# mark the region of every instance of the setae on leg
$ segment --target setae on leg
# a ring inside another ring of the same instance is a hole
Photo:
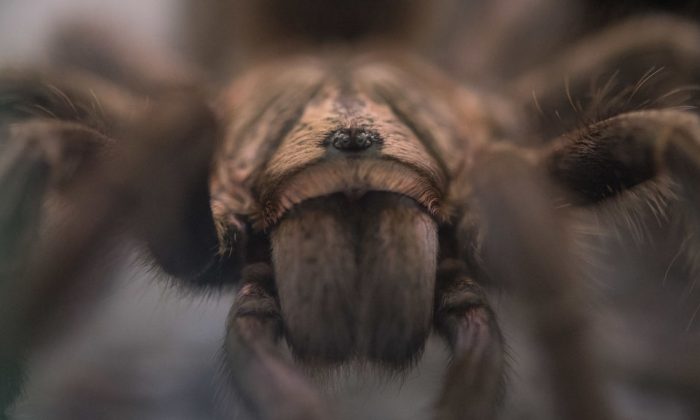
[[[438,268],[438,293],[436,297],[435,320],[435,329],[448,343],[453,356],[437,405],[435,418],[442,420],[473,419],[495,419],[497,406],[503,389],[504,371],[504,352],[501,334],[493,313],[486,300],[484,292],[472,279],[465,275],[466,267],[460,260],[444,260]]]
[[[270,265],[261,263],[249,266],[243,272],[243,280],[234,305],[229,314],[227,332],[225,343],[225,359],[232,383],[246,408],[254,418],[262,420],[317,420],[330,418],[318,392],[281,356],[276,344],[283,334],[283,326],[278,302],[273,290],[273,274]]]

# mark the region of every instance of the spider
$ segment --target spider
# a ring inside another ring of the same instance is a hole
[[[613,418],[599,383],[599,368],[586,349],[584,316],[570,300],[580,281],[570,233],[572,216],[607,210],[624,222],[646,205],[680,220],[687,229],[690,255],[699,204],[694,182],[700,175],[700,119],[687,110],[647,101],[640,92],[655,71],[642,72],[662,62],[674,77],[664,83],[674,86],[695,81],[700,63],[700,29],[685,21],[656,16],[628,21],[581,40],[546,65],[486,89],[464,82],[436,67],[408,37],[411,13],[395,13],[403,2],[387,0],[342,10],[334,2],[263,2],[249,10],[273,28],[266,34],[277,43],[291,34],[304,36],[249,63],[214,94],[184,77],[162,78],[155,65],[116,58],[83,38],[89,58],[65,48],[62,67],[51,73],[36,71],[4,72],[0,78],[0,195],[2,294],[0,367],[7,373],[1,401],[8,406],[20,384],[22,357],[51,325],[51,315],[68,289],[79,283],[82,262],[97,253],[121,227],[144,243],[158,268],[186,283],[212,288],[234,285],[238,289],[225,332],[225,359],[231,384],[250,413],[258,419],[329,419],[333,413],[296,364],[324,371],[355,361],[401,372],[417,361],[431,331],[443,337],[453,357],[434,410],[437,419],[496,419],[506,371],[504,340],[483,286],[502,284],[533,302],[529,313],[550,357],[562,418]],[[579,100],[590,91],[591,75],[613,68],[624,83],[644,76],[610,100],[608,83],[603,82],[585,110]],[[287,344],[296,363],[281,357],[281,341]],[[386,36],[384,43],[364,41],[367,34]]]

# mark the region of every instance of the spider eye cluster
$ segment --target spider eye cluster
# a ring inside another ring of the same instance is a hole
[[[361,151],[367,149],[376,143],[380,143],[381,141],[379,134],[371,130],[357,130],[343,129],[332,132],[327,139],[326,144],[331,144],[336,149],[350,152]]]

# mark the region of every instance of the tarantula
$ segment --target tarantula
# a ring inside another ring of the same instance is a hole
[[[577,98],[585,97],[592,73],[619,68],[621,80],[632,80],[653,64],[674,69],[674,84],[694,82],[700,68],[700,30],[691,24],[665,18],[636,19],[584,40],[552,62],[491,94],[456,81],[410,48],[412,43],[336,43],[331,47],[305,48],[334,34],[345,39],[381,31],[401,33],[402,17],[389,20],[397,29],[364,10],[349,10],[349,26],[333,24],[333,1],[310,20],[308,3],[292,2],[285,7],[272,2],[293,17],[266,17],[285,35],[305,24],[306,47],[253,64],[213,97],[179,79],[163,81],[151,67],[146,76],[95,47],[91,59],[77,58],[63,74],[4,72],[0,78],[0,190],[2,334],[3,403],[9,405],[19,384],[22,356],[50,326],[49,320],[66,288],[75,287],[82,262],[101,248],[120,225],[144,241],[158,267],[175,277],[202,286],[236,285],[238,292],[228,320],[224,351],[231,382],[247,409],[259,419],[319,419],[332,417],[321,397],[298,370],[279,355],[279,340],[284,339],[298,363],[322,370],[354,361],[401,371],[418,358],[431,330],[445,338],[453,356],[434,414],[439,419],[495,419],[504,379],[504,343],[481,284],[506,284],[525,296],[544,296],[552,306],[529,308],[543,340],[552,345],[553,370],[565,418],[611,418],[597,385],[596,365],[585,351],[582,316],[569,301],[578,274],[566,231],[569,212],[593,212],[605,205],[624,218],[640,207],[671,208],[690,230],[695,229],[699,201],[694,183],[700,175],[700,119],[692,112],[645,103],[636,97],[646,78],[612,102],[625,109],[650,108],[618,113],[599,104],[587,115]],[[539,125],[536,108],[556,111],[558,122]],[[394,2],[385,1],[371,7],[386,19]],[[537,136],[554,138],[533,147],[524,144]],[[560,126],[573,130],[557,135]]]

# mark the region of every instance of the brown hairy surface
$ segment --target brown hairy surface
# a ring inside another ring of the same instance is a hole
[[[585,7],[576,0],[495,0],[491,2],[404,0],[188,0],[188,23],[198,56],[181,65],[101,33],[100,24],[80,25],[55,38],[46,67],[0,73],[0,284],[0,418],[22,388],[26,358],[75,320],[59,320],[93,272],[105,273],[101,258],[123,242],[159,273],[217,294],[231,290],[233,303],[216,342],[225,378],[221,387],[237,397],[221,396],[260,420],[324,420],[337,418],[327,387],[312,380],[355,375],[409,381],[432,332],[447,348],[438,380],[419,392],[425,399],[419,411],[388,416],[374,406],[348,418],[433,418],[441,420],[539,418],[593,419],[642,418],[624,411],[625,399],[670,398],[686,417],[647,414],[647,418],[698,418],[697,389],[697,333],[700,212],[700,119],[691,111],[700,68],[697,24],[662,15],[635,18],[587,36],[568,26]],[[58,417],[95,419],[90,402],[101,397],[112,402],[114,373],[95,377],[106,389],[82,380],[74,395],[89,394]],[[624,322],[650,336],[643,346],[614,323]],[[132,360],[113,351],[108,362],[117,373]],[[526,338],[538,363],[528,364],[517,337]],[[658,322],[670,305],[678,322]],[[545,408],[527,409],[539,392]],[[64,383],[86,371],[81,361]],[[121,400],[115,418],[138,418],[121,412]],[[133,406],[144,405],[137,390]]]
[[[423,347],[431,324],[437,252],[437,230],[435,222],[411,200],[396,194],[369,193],[355,201],[340,194],[308,201],[292,209],[272,233],[273,259],[278,292],[288,341],[297,357],[312,364],[338,363],[352,359],[375,361],[388,366],[400,367],[412,362]]]
[[[468,90],[454,87],[439,71],[409,55],[393,52],[387,55],[396,59],[394,63],[379,52],[357,54],[351,50],[315,57],[299,56],[263,64],[237,81],[221,99],[220,115],[229,128],[218,158],[217,169],[212,180],[213,200],[218,213],[244,215],[255,221],[255,228],[266,229],[274,225],[289,207],[308,199],[343,191],[354,193],[373,190],[399,193],[415,199],[439,220],[448,220],[450,207],[449,186],[453,174],[460,173],[467,164],[472,148],[486,140],[499,124],[492,116],[491,104]],[[366,150],[349,153],[336,151],[329,140],[337,132],[371,133],[373,144]]]

